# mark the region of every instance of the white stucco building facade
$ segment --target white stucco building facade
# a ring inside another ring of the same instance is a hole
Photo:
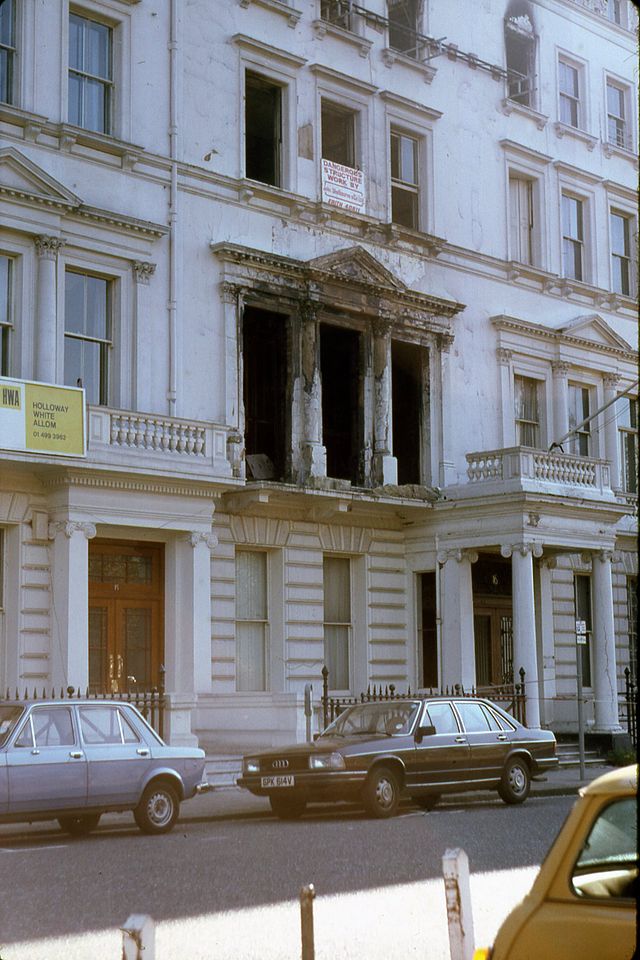
[[[85,458],[15,451],[0,435],[0,688],[128,689],[165,685],[168,737],[219,752],[302,737],[304,684],[320,693],[322,666],[328,664],[332,691],[358,693],[371,684],[488,686],[525,670],[528,722],[566,733],[575,729],[576,619],[587,621],[588,642],[581,652],[589,730],[608,735],[619,730],[618,695],[635,663],[635,599],[637,587],[637,177],[635,12],[627,0],[425,0],[353,4],[308,0],[79,0],[5,0],[1,7],[0,200],[0,373],[4,379],[84,386],[88,405]]]

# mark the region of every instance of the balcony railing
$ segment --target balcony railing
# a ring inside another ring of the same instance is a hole
[[[88,459],[118,464],[171,472],[231,477],[231,466],[227,458],[227,429],[207,421],[194,421],[157,415],[109,409],[104,407],[89,407]]]
[[[577,487],[595,492],[611,492],[609,463],[603,460],[523,447],[512,447],[503,449],[471,453],[466,456],[468,464],[467,473],[470,483],[490,481],[528,480]]]

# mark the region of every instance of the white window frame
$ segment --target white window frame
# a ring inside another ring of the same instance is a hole
[[[561,222],[561,248],[562,276],[567,279],[583,283],[586,282],[586,247],[585,243],[586,235],[586,204],[582,197],[569,191],[563,190],[561,196],[560,218]],[[579,276],[575,276],[566,272],[564,250],[565,240],[569,241],[573,249],[579,251]],[[579,213],[579,226],[577,236],[570,233],[570,225],[565,224],[564,213],[564,199],[576,204],[576,209]]]
[[[93,344],[98,348],[100,357],[99,392],[100,396],[97,401],[87,396],[87,402],[97,406],[109,406],[112,395],[111,385],[113,373],[114,322],[113,309],[113,299],[114,285],[111,277],[105,276],[92,271],[80,271],[69,268],[65,269],[65,292],[71,275],[99,280],[104,283],[105,295],[106,321],[107,329],[104,337],[94,337],[80,334],[67,328],[66,301],[64,319],[64,356],[63,361],[66,368],[66,353],[68,341],[79,341],[85,344]],[[84,388],[88,391],[88,385],[83,383]],[[76,386],[71,383],[67,386]]]
[[[563,131],[568,133],[575,132],[586,134],[589,129],[589,120],[590,116],[588,92],[587,71],[587,63],[569,51],[556,47],[556,82],[557,114],[558,122]],[[578,79],[577,118],[577,125],[571,124],[562,119],[561,100],[561,62],[577,71]]]
[[[514,367],[513,382],[513,410],[515,441],[516,446],[532,447],[536,449],[546,449],[545,399],[546,381],[538,376],[531,376],[529,370],[525,373]],[[525,380],[535,385],[537,411],[538,421],[528,420],[518,417],[518,412],[516,408],[516,400],[517,396],[516,385],[517,380]],[[537,444],[522,444],[518,435],[520,423],[527,424],[536,424],[537,436]]]
[[[1,254],[12,260],[11,296],[12,304],[12,322],[9,366],[10,376],[26,379],[33,379],[35,375],[32,359],[35,355],[35,306],[37,267],[37,258],[32,238],[28,236],[11,238],[7,236],[2,238]]]
[[[297,192],[297,86],[296,79],[299,68],[305,63],[304,59],[267,45],[243,35],[236,35],[233,39],[239,51],[239,100],[241,121],[238,125],[238,157],[237,176],[256,189]],[[281,112],[281,181],[279,187],[248,179],[246,175],[246,148],[245,125],[246,72],[254,73],[281,88],[280,108]]]
[[[356,574],[354,559],[351,555],[333,553],[325,551],[322,556],[323,572],[323,639],[325,625],[339,626],[346,627],[347,631],[348,687],[337,687],[331,685],[332,678],[330,672],[329,676],[330,688],[332,692],[343,693],[349,693],[353,687],[354,679],[354,581]],[[326,621],[325,617],[324,606],[325,587],[324,580],[324,564],[327,559],[343,560],[347,562],[349,571],[349,610],[350,618],[349,622]],[[326,662],[326,644],[323,653]]]
[[[0,315],[0,376],[8,377],[12,375],[13,365],[13,342],[15,338],[15,307],[14,303],[15,277],[15,258],[0,250],[0,257],[7,261],[6,286],[6,315]]]
[[[122,10],[122,5],[112,0],[83,0],[77,3],[70,0],[64,0],[62,5],[61,60],[63,74],[60,115],[65,123],[70,123],[68,109],[69,97],[68,93],[69,61],[69,20],[71,13],[103,24],[112,30],[112,68],[111,121],[110,130],[106,133],[100,133],[85,128],[73,126],[73,130],[81,130],[89,137],[108,137],[130,142],[132,130],[131,106],[132,100],[131,57],[131,13]]]
[[[9,74],[9,80],[7,85],[8,99],[0,101],[4,105],[15,106],[17,101],[17,86],[16,79],[19,72],[19,27],[18,23],[19,19],[19,13],[17,0],[13,0],[12,15],[12,28],[13,32],[12,43],[3,43],[1,48],[7,52],[7,56],[10,63]]]
[[[562,444],[566,453],[591,459],[598,458],[599,440],[599,433],[596,419],[592,419],[584,428],[580,430],[578,437],[574,434]],[[585,379],[580,379],[570,376],[567,383],[568,421],[569,429],[571,429],[571,422],[570,418],[572,406],[572,395],[575,390],[586,390],[588,394],[588,400],[589,408],[587,416],[592,417],[597,408],[597,388],[595,383]],[[579,449],[579,436],[586,436],[588,440],[588,453],[581,453]],[[576,425],[580,424],[585,417],[576,411]]]
[[[596,235],[594,219],[596,205],[594,191],[589,187],[596,178],[580,177],[581,171],[567,168],[565,164],[555,163],[558,172],[557,189],[557,204],[558,216],[557,235],[558,239],[557,256],[558,267],[556,272],[565,279],[568,284],[577,283],[594,284],[598,275],[597,252],[593,239]],[[583,202],[583,277],[581,281],[565,276],[564,271],[563,244],[563,235],[564,227],[562,215],[562,199],[563,193]]]
[[[634,472],[636,486],[636,490],[628,490],[626,481],[627,473],[626,465],[627,461],[625,444],[624,440],[626,436],[630,434],[635,436],[635,454],[636,460],[635,471],[637,471],[639,460],[639,446],[638,429],[640,425],[638,419],[640,413],[638,397],[632,397],[628,396],[619,399],[618,404],[628,402],[629,405],[625,411],[627,422],[623,422],[623,419],[619,414],[618,419],[618,426],[620,457],[620,478],[621,488],[627,493],[638,495],[638,481],[637,472]],[[635,404],[636,418],[636,427],[632,427],[630,412],[631,404]]]
[[[513,141],[505,139],[501,141],[505,157],[505,209],[506,213],[505,234],[505,244],[508,260],[543,270],[549,270],[549,235],[550,223],[547,214],[547,198],[550,194],[548,180],[551,157],[532,151]],[[529,265],[518,260],[512,247],[511,224],[511,206],[510,183],[511,178],[530,181],[532,185],[533,217],[532,246],[532,261]]]
[[[604,100],[602,140],[605,154],[609,155],[613,151],[621,151],[623,155],[635,154],[636,142],[635,130],[636,124],[636,109],[633,85],[626,78],[606,70],[603,77],[603,94]],[[623,94],[624,127],[623,144],[619,143],[615,140],[610,139],[609,132],[609,119],[608,90],[609,86],[616,88]]]
[[[608,208],[609,221],[608,226],[609,230],[610,272],[610,282],[609,287],[611,291],[621,296],[634,297],[636,289],[636,258],[635,239],[637,232],[637,217],[628,210],[612,203]],[[614,258],[619,256],[618,252],[614,252],[612,222],[613,216],[617,216],[627,221],[628,243],[627,257],[621,258],[628,261],[628,273],[629,289],[626,293],[615,289],[615,281]]]
[[[428,234],[436,234],[435,208],[434,153],[434,124],[442,114],[438,111],[432,110],[384,90],[381,95],[387,106],[385,131],[386,139],[386,163],[387,177],[386,220],[399,230],[409,229],[392,223],[391,189],[391,132],[397,132],[418,140],[418,232]]]
[[[251,693],[264,693],[270,691],[271,687],[270,613],[271,603],[271,575],[268,550],[253,545],[243,544],[242,547],[237,547],[235,553],[235,562],[234,581],[236,585],[236,606],[234,616],[234,625],[236,641],[235,675],[236,691],[244,694]],[[237,604],[237,565],[239,555],[253,553],[264,556],[265,592],[266,608],[264,617],[260,618],[243,619],[238,617]],[[238,623],[257,623],[262,625],[262,635],[264,684],[259,690],[252,690],[241,688],[238,683],[237,630]]]

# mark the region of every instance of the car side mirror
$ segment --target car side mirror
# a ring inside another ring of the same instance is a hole
[[[433,736],[436,732],[435,726],[431,725],[420,725],[416,731],[415,736],[416,743],[420,743],[425,736]]]

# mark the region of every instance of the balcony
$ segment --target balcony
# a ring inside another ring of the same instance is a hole
[[[615,501],[615,494],[611,488],[609,463],[605,460],[522,447],[513,447],[467,454],[468,496],[479,495],[478,485],[484,486],[482,493],[488,493],[491,483],[501,492],[524,490],[541,493],[549,493],[588,499]]]
[[[87,461],[94,464],[162,475],[208,480],[232,478],[232,469],[227,457],[227,428],[208,421],[196,421],[92,406],[88,408],[88,428]]]

